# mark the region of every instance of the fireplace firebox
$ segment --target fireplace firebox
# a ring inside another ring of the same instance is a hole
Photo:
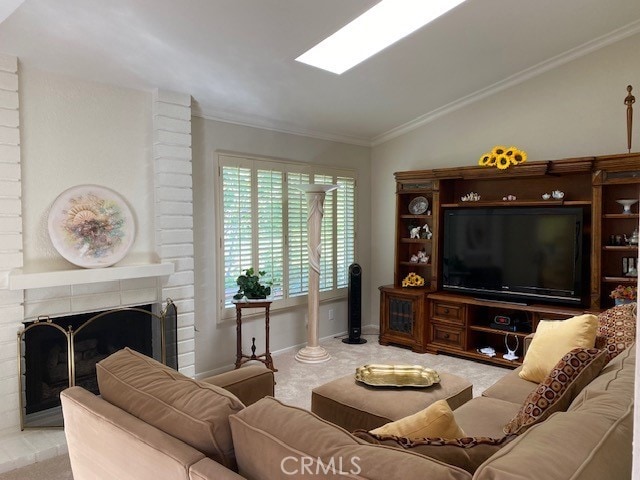
[[[128,347],[177,369],[177,311],[175,305],[169,300],[165,309],[161,311],[159,305],[152,304],[55,318],[41,317],[31,322],[24,322],[24,328],[18,333],[19,351],[19,376],[21,396],[21,428],[61,427],[62,421],[59,393],[70,386],[77,385],[97,394],[96,363],[118,350]]]

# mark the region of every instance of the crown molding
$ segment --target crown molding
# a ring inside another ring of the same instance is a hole
[[[422,115],[417,118],[372,138],[370,146],[376,146],[407,133],[468,105],[519,84],[548,71],[570,62],[640,32],[640,19],[604,35],[535,65],[482,89],[465,96]]]
[[[371,139],[363,137],[328,133],[296,128],[292,127],[288,124],[271,119],[267,119],[256,116],[238,114],[226,112],[218,112],[201,107],[198,103],[192,104],[192,115],[198,117],[209,120],[275,132],[307,137],[322,140],[350,144],[360,146],[371,147]]]

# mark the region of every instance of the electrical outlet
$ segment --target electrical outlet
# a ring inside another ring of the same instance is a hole
[[[329,309],[328,312],[328,318],[329,320],[333,320],[334,318],[334,311],[333,309]]]

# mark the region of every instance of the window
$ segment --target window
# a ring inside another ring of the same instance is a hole
[[[348,268],[355,258],[355,172],[313,165],[225,155],[219,155],[218,199],[221,212],[219,230],[222,234],[220,241],[221,309],[231,308],[233,295],[237,292],[236,278],[249,267],[267,272],[265,279],[273,282],[272,293],[275,308],[293,305],[300,302],[297,298],[307,294],[308,280],[307,223],[307,202],[305,194],[293,187],[300,184],[335,184],[340,187],[325,196],[321,235],[321,267],[320,286],[321,296],[328,297],[337,295],[348,285]]]

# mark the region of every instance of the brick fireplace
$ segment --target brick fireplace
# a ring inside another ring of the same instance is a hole
[[[21,106],[29,102],[18,89],[19,71],[17,58],[0,54],[0,442],[0,473],[65,451],[62,431],[20,431],[17,332],[22,326],[40,316],[61,317],[134,305],[163,303],[170,297],[178,308],[177,349],[180,371],[189,376],[195,376],[193,237],[191,158],[191,99],[189,95],[163,91],[124,93],[118,91],[113,95],[146,100],[151,118],[136,120],[150,126],[150,134],[142,136],[142,151],[148,151],[147,177],[140,180],[152,194],[148,204],[129,203],[137,218],[138,234],[151,239],[148,255],[124,259],[121,264],[132,263],[125,268],[118,265],[83,275],[69,263],[61,269],[48,267],[47,262],[37,265],[29,264],[33,246],[26,238],[46,238],[46,221],[42,223],[42,231],[33,231],[33,225],[23,222],[25,209],[34,207],[23,200],[43,193],[33,185],[44,179],[34,179],[33,156],[25,155],[24,148],[31,141],[20,126]],[[153,265],[172,264],[171,274],[157,273]],[[124,190],[112,186],[126,198],[136,198],[138,189]],[[52,185],[54,179],[47,179],[47,188],[61,193],[66,187]],[[77,183],[97,183],[90,178]],[[101,132],[94,132],[99,140]]]

